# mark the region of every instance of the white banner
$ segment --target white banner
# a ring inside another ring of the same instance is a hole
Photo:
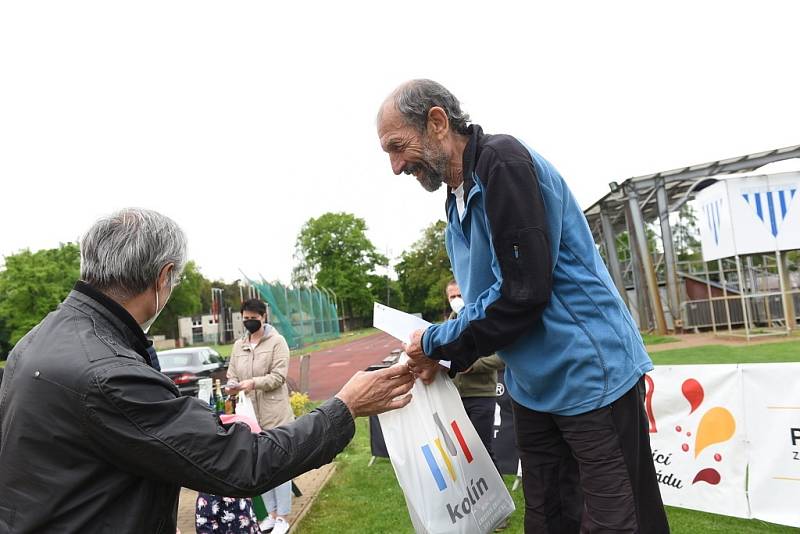
[[[696,199],[699,210],[699,224],[703,256],[706,261],[733,256],[800,248],[800,173],[793,172],[768,175],[740,177],[723,179],[699,192]]]
[[[800,527],[800,363],[788,364],[742,365],[743,385],[747,400],[745,409],[749,447],[749,494],[752,517],[775,523]]]
[[[703,257],[704,261],[709,261],[736,255],[736,248],[733,236],[731,216],[726,181],[720,181],[700,191],[696,198],[698,209],[698,223]]]
[[[743,518],[750,517],[746,493],[746,448],[740,374],[736,365],[687,365],[683,366],[659,366],[647,376],[646,407],[650,424],[650,436],[654,462],[664,504]]]

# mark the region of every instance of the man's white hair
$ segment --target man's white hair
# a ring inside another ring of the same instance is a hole
[[[186,261],[186,235],[172,219],[154,211],[137,208],[127,208],[100,219],[87,231],[80,242],[81,260],[80,273],[81,279],[98,289],[116,298],[129,299],[153,287],[161,270],[170,263],[174,264],[170,282],[174,286],[178,281]]]

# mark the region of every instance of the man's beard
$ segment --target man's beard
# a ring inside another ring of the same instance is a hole
[[[433,192],[439,189],[443,183],[448,170],[449,160],[447,153],[438,146],[433,143],[426,140],[422,152],[422,161],[408,165],[404,172],[407,174],[413,174],[424,189],[429,192]]]

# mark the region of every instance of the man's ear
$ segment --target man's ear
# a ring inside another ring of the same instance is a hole
[[[427,127],[430,133],[439,139],[442,139],[449,131],[449,122],[447,114],[443,108],[435,106],[429,110]]]
[[[168,263],[162,268],[159,274],[158,279],[158,285],[159,289],[163,289],[168,283],[172,276],[175,267],[175,263]]]

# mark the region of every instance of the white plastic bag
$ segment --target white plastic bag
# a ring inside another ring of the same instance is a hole
[[[257,420],[257,419],[253,405],[250,399],[243,390],[238,393],[237,402],[235,412],[238,416],[239,415],[252,418],[253,420]]]
[[[399,483],[403,491],[415,531],[419,534],[453,533],[462,534],[485,534],[493,531],[515,508],[512,498],[466,413],[457,390],[450,378],[440,372],[432,384],[426,386],[418,378],[412,390],[413,399],[406,408],[378,415],[391,461]]]

